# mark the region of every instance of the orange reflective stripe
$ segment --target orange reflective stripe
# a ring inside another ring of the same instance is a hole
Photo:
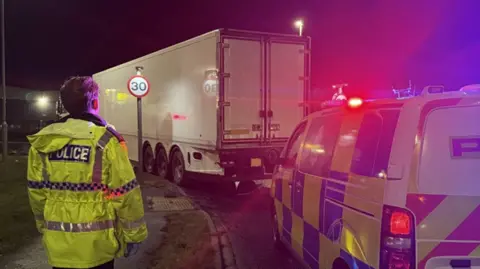
[[[123,149],[127,152],[128,150],[127,146],[125,141],[121,141],[120,144],[120,145],[122,148]]]
[[[112,199],[115,197],[123,196],[124,195],[128,193],[132,190],[139,186],[138,180],[134,178],[129,182],[120,187],[115,189],[111,189],[106,192],[105,191],[105,195],[106,199]]]

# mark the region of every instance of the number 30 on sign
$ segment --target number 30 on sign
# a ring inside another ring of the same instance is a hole
[[[131,94],[135,97],[140,98],[144,97],[149,93],[150,87],[148,80],[143,76],[139,75],[138,75],[131,77],[128,81],[128,89]]]

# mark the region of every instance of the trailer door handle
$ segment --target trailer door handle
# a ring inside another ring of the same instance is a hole
[[[269,110],[267,115],[269,116],[267,117],[273,117],[273,111],[271,110]]]

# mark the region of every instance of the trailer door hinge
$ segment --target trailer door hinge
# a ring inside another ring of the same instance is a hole
[[[300,48],[299,53],[306,54],[310,54],[311,51],[307,49],[301,49]]]
[[[219,73],[219,76],[223,78],[229,78],[230,77],[230,73]]]
[[[259,116],[262,118],[269,117],[273,117],[273,111],[271,110],[266,111],[264,110],[260,110],[259,112]]]
[[[276,124],[277,123],[273,124],[270,124],[270,131],[280,131],[280,124]]]
[[[219,102],[219,105],[225,107],[226,107],[230,106],[230,102]]]
[[[260,124],[252,124],[252,131],[259,132],[257,131],[262,131],[262,125]]]
[[[309,77],[301,76],[299,76],[299,80],[308,81],[309,79]]]
[[[226,43],[220,43],[221,47],[221,48],[225,49],[230,48],[230,44]]]

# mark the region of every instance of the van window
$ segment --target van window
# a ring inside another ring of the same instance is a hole
[[[303,141],[304,136],[306,127],[306,122],[302,122],[294,131],[288,143],[283,156],[284,156],[285,160],[285,166],[294,166]]]
[[[419,191],[425,193],[457,195],[469,195],[473,196],[480,195],[480,188],[478,188],[480,171],[480,122],[478,118],[480,114],[480,106],[473,106],[469,107],[453,107],[436,109],[428,114],[424,126],[421,155],[419,165]]]
[[[387,170],[392,144],[393,138],[398,120],[399,114],[399,110],[379,110],[377,111],[370,111],[365,114],[359,129],[356,143],[351,165],[351,172],[359,175],[371,177],[378,176],[379,173]]]
[[[305,173],[311,174],[324,177],[328,177],[333,154],[340,130],[341,124],[341,116],[338,114],[321,117],[313,119],[306,136],[302,154],[302,159],[300,165],[300,170]]]
[[[391,152],[393,140],[400,113],[400,110],[380,110],[379,112],[383,119],[382,129],[374,164],[372,176],[374,175],[376,176],[382,171],[386,172],[387,170]]]

